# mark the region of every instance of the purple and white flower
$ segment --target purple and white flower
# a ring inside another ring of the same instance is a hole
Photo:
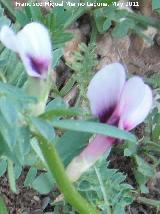
[[[51,43],[48,31],[42,24],[34,22],[28,24],[21,30],[16,34],[13,32],[11,28],[7,26],[3,26],[1,29],[0,34],[0,41],[8,48],[17,53],[20,57],[24,65],[29,76],[37,77],[39,78],[43,78],[47,75],[49,67],[51,64],[52,55],[51,54]]]
[[[144,121],[152,107],[152,92],[148,85],[147,86],[139,76],[135,76],[126,81],[126,77],[124,67],[119,63],[112,63],[114,64],[106,65],[105,67],[95,74],[89,85],[87,95],[90,102],[92,114],[100,120],[100,122],[105,123],[116,126],[124,130],[129,131]],[[116,140],[117,139],[97,134],[94,138],[93,137],[87,147],[82,151],[80,155],[74,158],[67,168],[66,171],[68,175],[72,181],[76,181],[80,176],[84,172],[91,166],[115,143]]]

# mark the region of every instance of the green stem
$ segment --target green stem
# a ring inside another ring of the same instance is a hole
[[[58,185],[60,190],[63,194],[66,200],[74,207],[78,210],[80,214],[98,214],[99,212],[86,201],[76,190],[70,181],[65,172],[64,166],[63,165],[59,157],[53,144],[52,144],[43,138],[41,136],[39,140],[40,141],[39,145],[43,154],[45,160],[52,175],[56,181]]]
[[[37,103],[33,104],[31,104],[30,109],[32,115],[36,116],[42,114],[45,110],[45,108],[48,98],[52,83],[51,74],[51,68],[48,74],[47,80],[34,77],[31,77],[29,76],[27,81],[26,82],[24,86],[24,91],[30,96],[36,97],[37,99]]]
[[[160,201],[158,200],[149,199],[144,197],[138,197],[137,200],[137,202],[141,203],[155,207],[159,209],[160,207]]]

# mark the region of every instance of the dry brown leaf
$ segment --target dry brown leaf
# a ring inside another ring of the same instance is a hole
[[[139,55],[143,53],[142,52],[144,51],[144,49],[151,47],[153,44],[148,41],[142,37],[138,35],[136,35],[133,41],[134,46],[133,44],[135,50],[136,50]],[[158,31],[157,30],[157,29],[152,27],[148,27],[147,30],[143,31],[144,35],[152,39],[153,40]]]
[[[120,39],[115,39],[111,36],[110,32],[108,32],[103,35],[98,37],[97,42],[97,47],[96,52],[100,59],[98,64],[97,69],[101,69],[105,64],[107,64],[119,61],[124,59],[128,56],[128,52],[130,45],[130,38],[127,36],[124,37]]]

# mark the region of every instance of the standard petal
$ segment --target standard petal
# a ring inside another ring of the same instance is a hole
[[[19,54],[24,64],[29,75],[37,77],[41,77],[44,74],[48,72],[48,68],[51,62],[51,43],[47,29],[42,25],[38,23],[34,22],[25,26],[17,35],[17,37],[19,45]]]
[[[20,31],[19,31],[16,36],[15,33],[7,26],[2,27],[1,31],[0,32],[0,39],[3,44],[8,48],[18,53],[23,62],[27,72],[30,76],[39,77],[45,77],[48,71],[49,66],[51,63],[51,43],[47,29],[42,25],[38,23],[34,22],[29,24],[28,24]]]
[[[42,25],[39,23],[33,22],[28,24],[17,34],[18,42],[19,40],[20,50],[18,51],[21,51],[33,57],[40,58],[41,59],[47,58],[51,59],[51,43],[50,38],[48,32],[48,30]]]
[[[120,115],[119,127],[127,130],[131,130],[139,124],[144,121],[152,107],[152,93],[150,88],[145,84],[144,83],[142,79],[138,77],[133,77],[127,81],[124,87],[124,89],[121,96],[119,105],[118,106],[118,112]]]
[[[17,52],[18,50],[17,38],[15,34],[12,30],[12,29],[7,26],[3,26],[0,32],[0,40],[3,44],[4,45],[9,49],[13,50],[13,51]]]
[[[107,122],[107,120],[113,112],[117,104],[123,87],[125,82],[125,71],[123,66],[119,63],[112,63],[114,64],[107,65],[98,72],[95,75],[91,81],[88,87],[88,90],[87,95],[90,102],[91,110],[93,114],[99,118],[101,122]]]

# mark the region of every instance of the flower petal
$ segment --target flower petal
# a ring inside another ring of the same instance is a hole
[[[145,84],[144,83],[142,79],[138,77],[133,77],[127,81],[124,87],[124,89],[121,96],[120,102],[118,106],[118,111],[120,115],[119,127],[127,130],[131,130],[139,124],[144,121],[144,120],[148,114],[152,106],[152,93],[150,88]]]
[[[18,51],[17,49],[18,47],[17,42],[17,38],[15,34],[12,30],[12,29],[7,26],[3,26],[0,32],[0,40],[7,48],[12,50],[16,52]]]
[[[48,32],[46,28],[42,25],[38,23],[34,22],[27,25],[17,34],[17,38],[20,46],[19,51],[20,56],[24,64],[29,75],[37,77],[41,77],[44,73],[48,72],[48,67],[51,62],[51,44]]]
[[[79,156],[75,157],[67,167],[66,170],[66,172],[72,182],[73,182],[79,179],[80,176],[92,166],[93,166],[96,161],[108,150],[110,149],[115,140],[116,139],[111,138],[101,135],[96,135],[95,138],[91,139],[91,141],[88,145],[81,153]]]
[[[88,162],[87,163],[92,165],[93,164],[102,156],[100,155],[103,155],[107,149],[109,149],[115,140],[116,139],[109,137],[105,137],[107,136],[97,134],[94,138],[92,138],[90,143],[88,145],[82,152],[80,155],[84,159]]]
[[[27,72],[30,76],[38,77],[42,78],[45,77],[48,71],[49,66],[51,63],[51,43],[47,29],[42,25],[39,23],[33,22],[28,24],[25,27],[15,35],[13,31],[8,27],[4,26],[0,32],[0,39],[5,46],[10,49],[18,53],[23,62]]]
[[[120,63],[112,63],[114,64],[107,65],[98,72],[95,75],[91,81],[88,87],[88,91],[87,95],[89,99],[92,113],[99,118],[101,122],[106,122],[114,110],[115,106],[117,105],[121,92],[125,82],[125,71],[123,67]]]
[[[20,47],[19,51],[22,52],[23,52],[33,57],[40,59],[47,58],[51,59],[51,44],[48,32],[48,30],[42,25],[39,23],[33,22],[29,24],[28,24],[19,32],[18,32],[17,36],[19,43]]]

